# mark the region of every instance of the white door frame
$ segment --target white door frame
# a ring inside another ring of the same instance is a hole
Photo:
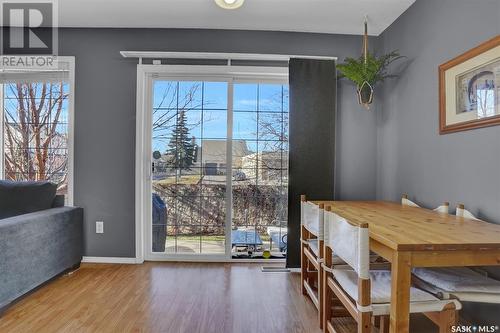
[[[232,127],[233,83],[238,82],[278,83],[283,84],[288,82],[288,67],[232,66],[206,66],[174,65],[150,65],[138,64],[137,69],[137,92],[136,125],[135,201],[136,241],[136,262],[141,264],[144,260],[167,261],[208,261],[227,262],[232,261],[230,240],[231,228],[232,191],[227,189],[226,196],[226,223],[225,227],[226,245],[226,253],[222,255],[206,254],[178,254],[170,255],[162,253],[152,253],[150,243],[151,236],[149,232],[152,218],[151,190],[151,118],[153,83],[154,79],[178,80],[221,81],[228,82],[228,108],[227,115],[228,119],[227,134],[227,157],[230,162],[232,155]],[[227,173],[226,183],[230,190],[232,179],[231,174]]]

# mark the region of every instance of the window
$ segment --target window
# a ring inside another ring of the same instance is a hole
[[[1,178],[15,181],[40,180],[48,180],[58,185],[57,193],[65,195],[67,204],[72,204],[72,134],[72,99],[71,92],[72,62],[60,62],[61,70],[46,71],[6,72],[1,73],[0,93],[2,105],[0,113],[1,119],[2,142],[0,146],[1,158]]]
[[[273,256],[279,258],[286,250],[288,191],[288,84],[244,83],[235,83],[234,87],[233,132],[233,178],[232,187],[233,195],[232,228],[234,237],[245,238],[233,246],[233,256],[247,258],[249,250],[255,251],[256,255],[266,250],[270,251]]]
[[[288,155],[288,71],[287,67],[227,66],[139,65],[139,103],[143,106],[138,111],[137,138],[142,150],[138,150],[136,169],[137,192],[136,209],[143,222],[138,239],[143,241],[138,251],[144,250],[146,260],[180,260],[184,258],[219,261],[240,258],[285,258],[287,247]]]
[[[227,208],[229,204],[231,220],[231,249],[234,257],[262,257],[262,253],[267,250],[275,257],[282,258],[286,248],[288,188],[288,85],[280,83],[233,83],[233,111],[228,111],[228,83],[204,81],[179,81],[156,79],[153,85],[152,126],[152,182],[153,200],[165,208],[166,215],[152,213],[155,218],[152,224],[152,251],[170,254],[224,254],[226,250],[226,238]],[[232,135],[227,133],[229,112],[234,120]],[[231,165],[228,160],[227,141],[232,138]],[[228,199],[228,190],[232,192],[232,206]],[[228,187],[228,173],[232,184]],[[152,207],[160,212],[162,208]]]

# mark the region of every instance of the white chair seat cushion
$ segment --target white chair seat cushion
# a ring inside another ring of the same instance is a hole
[[[371,300],[372,304],[390,303],[391,297],[391,271],[381,270],[379,271],[370,271],[371,287]],[[355,300],[358,300],[358,276],[355,271],[348,269],[333,269],[333,274],[335,278],[349,296]],[[411,302],[439,301],[440,300],[429,293],[417,288],[411,287]]]
[[[459,292],[464,293],[494,293],[500,295],[500,281],[489,278],[471,269],[463,267],[452,267],[448,268],[417,268],[413,270],[413,274],[423,281],[434,286],[443,291],[449,293]]]

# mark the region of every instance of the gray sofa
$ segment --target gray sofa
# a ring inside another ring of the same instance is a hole
[[[56,185],[46,182],[20,182],[0,181],[0,310],[21,296],[60,274],[79,266],[82,258],[83,234],[83,209],[74,207],[64,207],[64,197],[56,195]]]

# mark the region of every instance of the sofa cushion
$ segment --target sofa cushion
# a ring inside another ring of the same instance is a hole
[[[51,208],[56,194],[57,185],[49,182],[41,182],[31,181],[19,182],[4,180],[0,180],[0,219],[39,211]]]

